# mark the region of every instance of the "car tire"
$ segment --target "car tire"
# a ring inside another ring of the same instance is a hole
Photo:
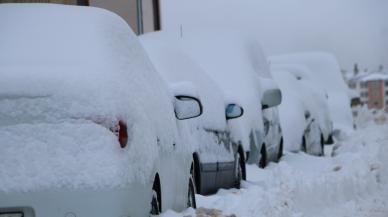
[[[306,138],[304,135],[302,138],[302,142],[301,149],[303,152],[307,153],[307,149]]]
[[[236,162],[235,165],[235,187],[238,189],[242,188],[241,187],[241,183],[243,179],[243,167],[242,169],[240,154],[236,154],[235,161]]]
[[[189,179],[188,190],[187,207],[188,208],[190,207],[195,209],[196,207],[196,202],[195,193],[196,195],[195,185],[192,177],[191,175]]]
[[[278,163],[283,155],[283,138],[281,138],[281,139],[278,152],[277,157],[277,161]]]
[[[265,144],[263,144],[261,148],[260,155],[261,153],[261,156],[259,162],[259,167],[261,168],[265,168],[267,164],[267,152]]]
[[[323,134],[321,134],[321,138],[320,142],[321,148],[321,152],[319,156],[324,156],[325,154],[324,155],[324,150],[325,142]]]
[[[154,190],[153,189],[152,194],[151,205],[150,216],[159,215],[161,213],[161,209],[157,192]]]

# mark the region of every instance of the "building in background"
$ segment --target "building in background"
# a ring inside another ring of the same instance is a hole
[[[360,93],[360,100],[362,104],[366,104],[369,109],[384,109],[388,111],[388,73],[380,72],[373,72],[375,73],[364,74],[360,74],[348,79],[347,83],[350,89],[354,90]]]
[[[160,10],[160,5],[159,0],[0,0],[0,3],[52,3],[72,5],[88,6],[92,6],[106,9],[111,11],[121,16],[131,27],[135,33],[139,35],[148,32],[157,31],[161,29]]]

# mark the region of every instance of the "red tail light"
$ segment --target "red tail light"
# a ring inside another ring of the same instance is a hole
[[[120,121],[119,120],[118,127],[118,138],[121,148],[125,148],[127,144],[128,140],[127,126],[124,122]]]
[[[107,119],[101,118],[90,118],[89,120],[93,121],[95,123],[103,126],[110,130],[113,133],[118,137],[118,140],[120,144],[121,148],[125,148],[128,142],[128,137],[127,126],[124,121],[119,120],[118,122],[114,121],[108,121]]]

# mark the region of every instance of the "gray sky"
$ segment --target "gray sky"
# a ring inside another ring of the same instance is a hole
[[[247,32],[254,35],[259,39],[266,54],[273,55],[291,52],[320,50],[335,53],[343,69],[352,69],[355,62],[359,63],[361,68],[377,68],[379,64],[384,64],[388,70],[388,0],[210,0],[162,0],[162,21],[164,30],[180,32],[180,25],[185,29],[203,27],[208,29],[227,28]]]

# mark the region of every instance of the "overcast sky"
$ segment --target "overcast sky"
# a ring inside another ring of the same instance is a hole
[[[361,68],[377,68],[379,64],[384,64],[388,70],[388,0],[210,0],[162,0],[162,19],[163,29],[179,33],[181,25],[183,30],[193,28],[205,28],[209,29],[228,28],[249,33],[257,36],[266,54],[273,55],[291,52],[320,50],[334,53],[338,58],[343,69],[352,69],[354,63],[358,62]]]

